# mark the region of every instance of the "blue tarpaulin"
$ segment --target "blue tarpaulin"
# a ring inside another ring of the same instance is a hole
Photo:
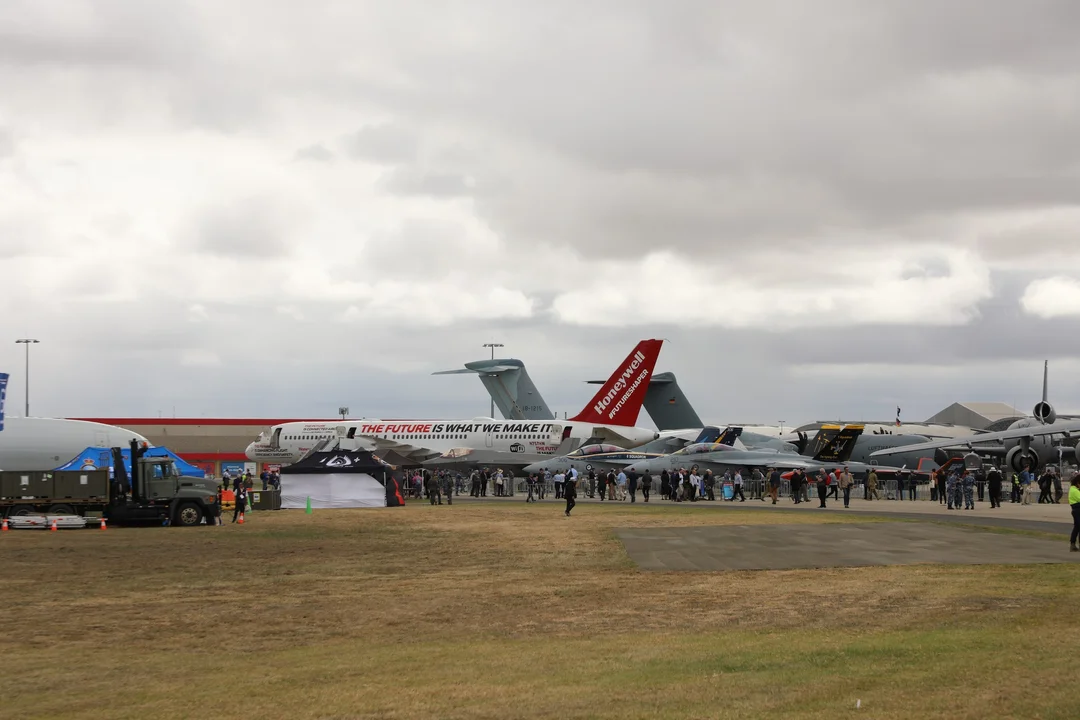
[[[72,460],[55,470],[77,470],[112,469],[112,457],[110,449],[97,447],[88,447]],[[188,463],[166,448],[162,447],[154,447],[147,449],[144,457],[169,457],[175,460],[178,469],[181,475],[201,478],[205,477],[205,471]],[[126,470],[130,473],[131,465],[131,452],[129,447],[122,450]]]

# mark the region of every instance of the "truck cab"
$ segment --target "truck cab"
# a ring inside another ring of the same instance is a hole
[[[130,479],[118,447],[114,449],[114,474],[112,480],[111,500],[104,514],[116,524],[139,524],[148,523],[196,526],[206,517],[210,525],[219,513],[216,481],[181,475],[174,460],[168,457],[143,457],[146,450],[133,443]]]

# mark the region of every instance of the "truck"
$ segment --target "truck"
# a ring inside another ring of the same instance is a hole
[[[147,447],[134,439],[131,443],[131,473],[126,470],[121,447],[111,448],[113,471],[101,469],[43,472],[3,471],[0,475],[0,516],[6,517],[35,514],[99,516],[119,525],[146,524],[196,526],[205,518],[208,524],[214,524],[221,511],[217,483],[212,480],[181,475],[174,460],[168,457],[144,457]]]

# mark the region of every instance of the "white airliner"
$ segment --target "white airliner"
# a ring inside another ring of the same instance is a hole
[[[634,447],[659,437],[655,430],[634,427],[663,340],[642,340],[581,412],[569,420],[496,420],[492,418],[475,418],[463,420],[381,420],[375,419],[290,422],[274,426],[247,447],[246,455],[252,461],[290,464],[297,461],[317,445],[338,438],[350,438],[375,449],[390,449],[404,455],[432,457],[461,448],[476,448],[511,453],[552,454],[567,440],[586,440],[594,438],[623,447]]]
[[[3,429],[0,433],[0,468],[12,471],[43,471],[52,470],[70,461],[88,447],[127,447],[131,439],[149,444],[146,438],[136,433],[118,427],[93,422],[47,418],[18,418],[6,417],[3,421]]]

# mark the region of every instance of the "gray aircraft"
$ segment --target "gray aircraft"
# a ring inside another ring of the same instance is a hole
[[[1080,442],[1076,441],[1080,433],[1080,420],[1074,419],[1059,421],[1055,410],[1048,400],[1048,362],[1044,362],[1042,400],[1035,405],[1032,417],[1016,420],[1006,431],[975,434],[923,443],[902,448],[884,448],[870,454],[873,459],[890,458],[904,452],[942,451],[946,453],[976,453],[1004,459],[1005,466],[1018,473],[1026,467],[1037,468],[1049,462],[1060,461],[1062,456],[1080,458]],[[1060,443],[1055,445],[1054,436],[1062,436]]]
[[[629,450],[606,444],[592,444],[583,446],[569,453],[555,457],[544,458],[523,468],[525,473],[537,473],[545,471],[553,473],[564,472],[574,467],[578,472],[591,470],[612,471],[619,470],[633,463],[664,456],[668,453],[643,451],[640,448]],[[728,428],[719,436],[710,436],[710,428],[705,428],[696,442],[702,443],[731,445],[738,438],[741,428]]]
[[[665,470],[689,469],[697,465],[701,470],[710,469],[715,473],[744,468],[757,468],[800,469],[811,471],[822,469],[829,471],[847,466],[855,476],[868,472],[870,466],[850,462],[850,454],[863,429],[861,426],[850,425],[843,428],[833,439],[824,441],[823,446],[812,456],[770,449],[748,450],[738,450],[726,445],[711,443],[699,443],[690,445],[675,453],[663,457],[647,459],[633,463],[624,469],[628,472],[640,474],[647,472],[655,475]]]

